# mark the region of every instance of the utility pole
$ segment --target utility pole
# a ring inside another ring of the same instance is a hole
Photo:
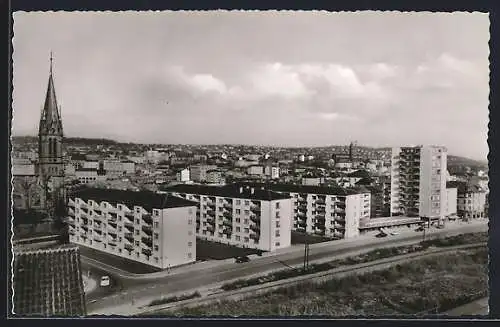
[[[308,269],[309,265],[309,244],[307,240],[308,239],[306,239],[304,251],[304,266],[303,268],[304,272]]]

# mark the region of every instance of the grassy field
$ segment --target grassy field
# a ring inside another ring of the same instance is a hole
[[[412,314],[426,314],[445,311],[482,297],[487,296],[487,272],[488,256],[487,247],[478,249],[458,251],[452,254],[419,260],[396,266],[386,270],[336,279],[321,283],[302,283],[267,294],[238,301],[224,301],[194,308],[185,308],[172,313],[178,316],[290,316],[305,315],[346,316],[370,316]]]
[[[197,260],[220,260],[242,256],[247,256],[249,255],[262,253],[264,251],[258,250],[245,248],[241,248],[225,244],[213,242],[205,240],[197,239],[196,242],[196,254]]]

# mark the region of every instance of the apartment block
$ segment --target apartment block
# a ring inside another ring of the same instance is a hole
[[[264,174],[272,179],[276,179],[280,177],[280,168],[277,166],[275,166],[267,165],[264,170]]]
[[[116,176],[129,174],[133,174],[135,171],[135,164],[133,161],[127,160],[129,161],[111,160],[104,160],[103,163],[103,168],[106,173],[106,175],[112,176]]]
[[[216,170],[211,170],[207,171],[206,176],[206,182],[210,184],[218,184],[220,185],[225,184],[225,180],[224,173],[220,170],[214,169]]]
[[[337,239],[350,238],[355,237],[359,235],[359,224],[361,219],[370,218],[371,195],[369,191],[364,189],[353,190],[338,188],[315,186],[276,184],[249,184],[251,187],[267,189],[291,197],[293,210],[293,221],[292,230],[312,234],[320,235]]]
[[[446,199],[447,195],[446,186],[447,156],[447,151],[445,147],[439,146],[416,146],[414,147],[401,147],[392,149],[391,163],[391,216],[397,216],[418,217],[430,219],[443,219],[446,215]]]
[[[186,168],[185,169],[181,169],[181,170],[177,172],[176,177],[177,181],[183,182],[187,182],[190,181],[190,170]]]
[[[264,175],[264,167],[260,165],[252,165],[247,168],[247,174],[250,175],[256,175],[260,176]]]
[[[190,263],[196,261],[196,243],[195,226],[196,204],[176,197],[145,191],[136,192],[107,189],[85,188],[70,195],[68,203],[68,218],[70,242],[98,250],[163,269],[169,267]]]
[[[291,243],[292,203],[289,196],[266,190],[234,186],[177,185],[164,190],[169,194],[199,203],[196,218],[196,232],[198,237],[211,241],[229,244],[240,247],[251,248],[267,251],[273,251],[277,249],[289,247]]]

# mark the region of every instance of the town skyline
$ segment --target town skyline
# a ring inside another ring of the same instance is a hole
[[[117,141],[152,144],[236,144],[292,147],[315,147],[347,144],[354,139],[366,146],[381,147],[426,144],[445,145],[452,154],[485,161],[488,151],[486,139],[488,116],[488,16],[481,14],[385,14],[365,13],[360,16],[367,27],[358,25],[356,14],[316,14],[318,19],[313,25],[309,14],[282,14],[273,16],[245,13],[212,13],[203,14],[168,13],[152,16],[145,14],[54,13],[50,14],[14,13],[13,135],[35,135],[49,71],[49,52],[54,51],[54,75],[56,92],[61,108],[66,136],[109,138]],[[331,35],[332,45],[320,38],[311,40],[310,36],[319,34],[321,28],[341,28],[359,37],[355,42],[339,34]],[[391,37],[396,38],[367,55],[359,54],[369,40],[370,48]],[[269,29],[268,36],[254,31],[249,27],[264,28]],[[414,42],[402,46],[401,40],[408,37]],[[418,25],[425,31],[410,34]],[[290,27],[296,34],[290,39]],[[246,36],[237,39],[238,31]],[[220,39],[229,40],[224,47]],[[135,28],[126,30],[129,23]]]

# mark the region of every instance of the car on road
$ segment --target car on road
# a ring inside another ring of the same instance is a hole
[[[394,235],[399,235],[399,232],[393,231],[389,233],[391,234],[390,235],[396,236]]]
[[[236,263],[243,263],[248,262],[251,260],[247,257],[249,256],[239,256],[241,257],[236,257],[235,260]]]
[[[425,229],[421,226],[416,229],[414,230],[417,232],[423,232],[424,230]]]
[[[378,234],[374,237],[380,238],[387,237],[387,234],[385,233],[380,233]]]
[[[100,286],[102,287],[106,287],[110,285],[110,280],[109,276],[102,276],[100,282]]]

